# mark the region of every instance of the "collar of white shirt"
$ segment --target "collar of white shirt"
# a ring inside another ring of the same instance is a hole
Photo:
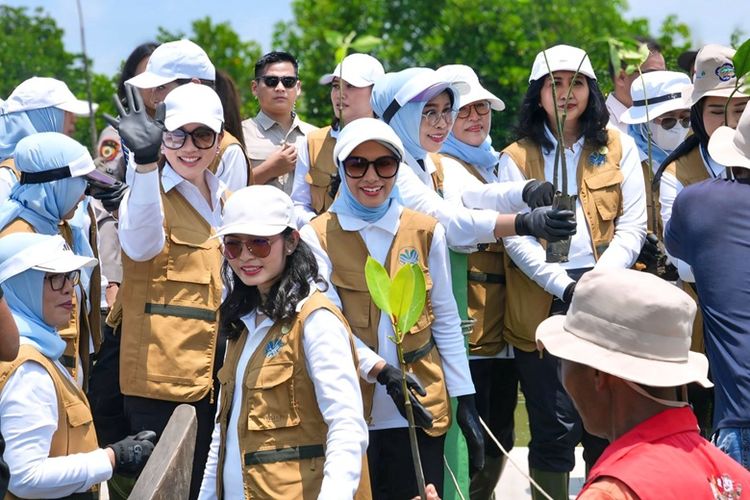
[[[338,217],[340,225],[346,231],[359,231],[368,227],[375,227],[387,232],[394,236],[398,230],[401,211],[401,204],[393,201],[383,217],[371,223],[349,215],[339,214]]]
[[[545,134],[548,139],[552,142],[552,148],[550,152],[546,153],[547,155],[551,154],[554,155],[557,144],[557,140],[555,136],[549,128],[545,122]],[[584,142],[584,138],[582,135],[570,148],[566,148],[573,152],[574,155],[578,154],[579,150],[583,147]]]
[[[280,126],[277,121],[274,120],[262,111],[262,110],[258,112],[255,118],[256,122],[258,123],[263,130],[267,131],[276,125]],[[293,120],[291,128],[290,126],[290,131],[296,128],[299,128],[300,120],[297,114],[292,112]]]
[[[162,183],[165,193],[182,183],[188,183],[188,181],[177,173],[167,162],[162,169]],[[204,174],[210,191],[213,197],[212,206],[217,206],[216,203],[218,203],[225,190],[225,186],[210,170],[206,169]]]
[[[622,115],[627,111],[628,107],[626,106],[620,101],[615,97],[614,93],[610,93],[607,98],[605,102],[606,106],[610,113],[610,115],[614,120],[618,124],[622,122],[621,119]]]

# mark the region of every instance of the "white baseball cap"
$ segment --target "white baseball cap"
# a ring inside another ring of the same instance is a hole
[[[726,126],[722,126],[715,130],[711,136],[708,145],[708,150],[711,157],[715,160],[723,165],[731,167],[740,167],[750,169],[750,106],[747,106],[739,120],[736,130]]]
[[[490,102],[491,109],[501,111],[505,109],[505,105],[502,100],[484,88],[481,84],[478,77],[473,69],[467,65],[455,64],[443,66],[437,69],[437,72],[447,75],[455,81],[464,81],[469,87],[468,93],[460,95],[459,100],[459,108],[475,102],[486,100]]]
[[[16,248],[12,256],[0,263],[0,283],[30,269],[51,273],[66,273],[78,269],[95,266],[99,261],[95,258],[82,256],[74,254],[61,235],[48,235],[33,233],[12,233],[2,238],[0,245],[9,249]]]
[[[70,112],[79,116],[89,115],[89,101],[77,99],[65,83],[53,78],[36,76],[26,80],[17,86],[5,102],[0,105],[1,113],[11,113],[53,107]],[[92,107],[94,111],[98,108],[98,104],[92,103]]]
[[[376,141],[382,144],[395,153],[401,160],[404,155],[404,148],[402,142],[392,128],[384,122],[380,120],[372,118],[360,118],[348,123],[339,133],[334,150],[334,161],[338,164],[347,158],[356,147],[365,142],[370,141]]]
[[[586,52],[579,48],[567,45],[556,45],[537,54],[533,64],[529,79],[529,83],[539,79],[551,73],[559,71],[567,71],[578,72],[595,80],[597,79],[590,60]]]
[[[739,91],[734,93],[736,85],[736,75],[732,59],[736,52],[733,48],[718,45],[710,44],[700,49],[695,58],[695,72],[693,86],[690,101],[691,106],[705,96],[732,97],[747,97],[747,95]]]
[[[166,130],[173,131],[189,123],[199,123],[207,126],[217,133],[221,132],[224,121],[223,108],[219,97],[213,89],[206,85],[193,83],[191,82],[178,87],[168,94],[164,101],[165,108],[165,116],[164,123]]]
[[[292,200],[285,192],[278,188],[270,185],[252,185],[233,192],[224,205],[222,224],[217,230],[214,238],[224,236],[228,234],[241,234],[257,236],[271,236],[282,233],[287,227],[297,229],[295,222],[294,208]]]
[[[322,85],[330,84],[334,79],[339,77],[351,85],[358,87],[365,87],[372,86],[378,78],[385,74],[383,66],[376,58],[366,54],[354,53],[345,57],[342,62],[337,65],[332,73],[326,74],[319,79],[319,83]]]
[[[622,114],[621,121],[629,124],[644,123],[668,112],[678,110],[690,108],[688,97],[690,89],[690,78],[682,72],[662,71],[653,71],[642,75],[633,81],[630,92],[634,104]]]
[[[162,44],[157,47],[151,55],[144,72],[129,79],[126,83],[142,89],[154,88],[168,83],[178,79],[198,79],[202,80],[215,81],[215,68],[205,51],[191,40],[183,39]]]

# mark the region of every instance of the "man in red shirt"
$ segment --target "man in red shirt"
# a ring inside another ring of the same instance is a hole
[[[687,383],[696,382],[705,387],[712,385],[707,377],[708,363],[704,355],[688,351],[696,305],[689,296],[669,283],[652,275],[631,270],[613,269],[590,271],[578,282],[568,315],[548,317],[537,329],[537,341],[540,346],[561,359],[561,378],[577,409],[588,432],[609,440],[610,444],[590,472],[579,499],[739,499],[744,492],[750,498],[750,472],[700,436],[696,419],[684,397]]]

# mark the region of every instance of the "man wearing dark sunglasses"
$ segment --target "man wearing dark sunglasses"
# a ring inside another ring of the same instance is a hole
[[[294,106],[301,90],[298,74],[298,65],[296,60],[291,54],[284,52],[270,52],[259,59],[255,66],[255,77],[252,83],[252,91],[258,100],[260,107],[259,114],[242,122],[247,152],[253,169],[254,182],[258,184],[272,184],[291,194],[294,170],[297,159],[296,141],[315,127],[300,120],[294,112]]]

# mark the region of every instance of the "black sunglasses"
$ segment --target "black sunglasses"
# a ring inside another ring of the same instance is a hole
[[[199,149],[210,149],[215,143],[217,134],[211,129],[207,127],[199,127],[190,132],[180,129],[172,131],[167,131],[163,133],[162,142],[165,147],[172,150],[177,150],[184,146],[188,136],[190,136],[195,147]]]
[[[392,178],[397,174],[401,159],[394,156],[384,156],[371,160],[362,157],[350,156],[342,162],[344,171],[347,176],[351,178],[356,179],[364,177],[371,164],[374,168],[376,173],[380,178]]]
[[[690,117],[681,118],[679,119],[671,117],[666,117],[668,118],[663,118],[659,124],[664,130],[669,130],[675,127],[678,122],[682,125],[683,128],[690,128]]]
[[[285,76],[281,77],[277,76],[263,76],[256,78],[256,81],[262,81],[267,87],[274,88],[278,86],[280,81],[284,87],[288,89],[294,87],[298,81],[298,77],[294,76]]]

